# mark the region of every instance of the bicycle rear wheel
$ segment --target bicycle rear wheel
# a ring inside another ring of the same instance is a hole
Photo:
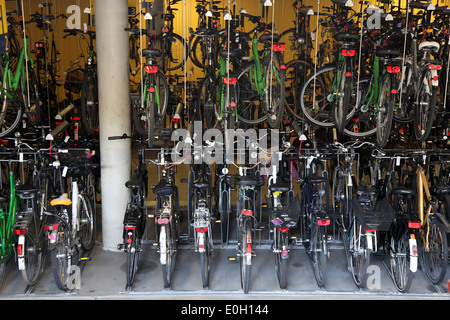
[[[420,80],[420,84],[417,96],[414,112],[414,130],[417,140],[421,141],[425,141],[428,137],[431,131],[434,120],[436,107],[437,96],[438,88],[431,85],[432,77],[430,70],[425,70]]]
[[[348,238],[348,256],[350,265],[349,266],[354,281],[358,288],[363,288],[366,284],[368,275],[367,273],[367,269],[370,263],[370,254],[371,250],[367,247],[367,243],[366,236],[362,234],[362,226],[355,220],[354,220],[350,235]]]
[[[39,86],[36,78],[36,74],[31,61],[27,60],[28,69],[25,70],[25,74],[21,76],[20,87],[21,96],[24,107],[25,113],[27,116],[29,122],[32,126],[36,126],[40,124],[41,116],[41,108],[42,102],[39,96]]]
[[[5,79],[4,74],[4,69],[0,64],[0,79],[3,83],[1,84],[0,103],[0,137],[5,137],[11,134],[17,129],[21,122],[23,113],[23,104],[10,99],[6,94],[10,90],[9,85],[9,81],[7,77],[5,81],[2,81]]]
[[[87,135],[91,136],[95,134],[99,126],[99,120],[98,97],[97,75],[94,70],[87,70],[84,75],[81,92],[81,99],[82,121],[83,127]]]
[[[265,68],[266,73],[265,76],[265,92],[263,102],[266,112],[267,122],[270,128],[277,128],[281,121],[284,109],[285,91],[285,70],[282,69],[283,60],[281,54],[278,52],[274,52],[272,57],[268,56]]]
[[[334,117],[334,121],[336,128],[339,133],[343,133],[347,120],[348,110],[350,101],[352,86],[352,82],[351,84],[352,79],[345,74],[344,73],[346,69],[346,60],[344,60],[341,71],[341,76],[339,85],[338,98],[337,104],[335,104],[335,112],[333,112]]]
[[[240,265],[241,287],[245,293],[249,293],[250,281],[250,275],[252,252],[252,223],[248,219],[244,219],[241,232],[240,246],[241,256]]]
[[[390,261],[392,276],[396,287],[399,292],[407,292],[411,286],[414,273],[411,272],[410,267],[410,259],[409,234],[406,230],[400,238],[396,239],[399,236],[393,232],[390,238]]]
[[[160,256],[163,276],[164,288],[170,288],[172,283],[173,274],[175,263],[177,250],[176,245],[176,233],[171,224],[167,225],[161,226],[160,235]]]
[[[428,231],[426,235],[428,239],[428,249],[423,248],[423,242],[422,245],[422,253],[425,272],[430,281],[435,285],[440,284],[444,278],[446,273],[448,260],[448,249],[447,234],[441,222],[434,218],[428,220]]]
[[[384,148],[388,142],[391,131],[392,122],[396,99],[394,94],[390,92],[395,87],[391,80],[393,79],[390,74],[385,74],[382,80],[382,84],[381,89],[379,107],[377,114],[377,143],[380,148]]]
[[[43,270],[45,254],[45,246],[43,229],[39,221],[35,215],[27,223],[27,232],[25,235],[25,240],[23,245],[24,259],[24,263],[25,267],[22,271],[22,275],[25,281],[29,285],[34,285],[42,274]]]
[[[68,271],[72,263],[70,255],[70,242],[70,230],[69,226],[65,222],[59,223],[57,236],[56,241],[55,249],[51,250],[51,261],[53,277],[56,284],[59,289],[65,291],[69,290],[68,285]]]
[[[310,233],[311,237],[310,244],[307,252],[311,259],[315,278],[318,285],[322,289],[325,285],[325,273],[327,261],[327,252],[328,252],[326,239],[326,235],[324,232],[324,228],[320,227],[315,223],[311,227]]]
[[[274,230],[274,237],[275,251],[276,249],[275,256],[275,266],[280,289],[286,289],[287,283],[286,277],[287,261],[287,252],[283,252],[288,249],[288,232],[284,231],[279,231],[276,227]]]
[[[78,216],[80,220],[80,228],[79,232],[81,245],[83,250],[87,251],[91,250],[95,242],[96,234],[96,219],[95,212],[92,201],[87,194],[79,194],[79,204],[78,209],[79,211]]]

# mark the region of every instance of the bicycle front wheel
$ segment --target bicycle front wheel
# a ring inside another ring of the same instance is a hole
[[[279,52],[274,52],[272,56],[268,55],[265,70],[265,86],[263,102],[265,107],[268,125],[272,128],[277,128],[280,124],[283,114],[285,99],[285,71],[281,67],[283,63],[282,57]]]
[[[17,103],[10,99],[7,95],[10,89],[9,86],[9,81],[7,76],[5,80],[4,73],[4,69],[0,64],[0,81],[4,81],[1,85],[0,102],[0,137],[5,137],[11,134],[17,129],[21,122],[23,113],[23,103]]]
[[[287,283],[286,277],[287,259],[288,239],[288,233],[280,231],[276,227],[274,230],[275,251],[275,263],[276,271],[280,289],[286,289]]]
[[[95,242],[96,232],[96,219],[95,212],[92,201],[87,194],[79,194],[79,204],[78,209],[79,211],[78,216],[80,220],[80,228],[79,232],[81,245],[83,250],[87,251],[91,250]]]
[[[55,283],[59,289],[65,291],[69,290],[68,283],[68,277],[67,277],[69,269],[72,263],[70,253],[70,230],[69,226],[65,223],[60,223],[58,229],[56,241],[55,249],[51,250],[51,259],[52,271]]]
[[[405,231],[399,239],[395,239],[399,236],[395,235],[395,229],[390,238],[390,261],[392,276],[396,287],[399,292],[407,292],[412,284],[413,274],[410,269],[410,256],[409,233]]]
[[[81,92],[81,99],[82,121],[83,127],[86,133],[90,136],[94,135],[99,126],[99,120],[98,97],[97,75],[94,70],[87,70],[84,75]]]
[[[428,137],[431,131],[434,120],[435,114],[437,97],[438,87],[431,84],[432,80],[432,75],[430,70],[425,70],[420,80],[420,84],[417,96],[414,112],[414,130],[417,140],[421,141],[425,141]]]
[[[392,78],[390,74],[385,74],[382,81],[382,85],[381,89],[380,98],[379,108],[377,114],[377,143],[380,148],[384,148],[388,142],[391,131],[394,107],[395,107],[395,95],[391,92],[395,85],[391,82]]]
[[[241,241],[240,247],[241,254],[240,267],[241,283],[241,287],[245,293],[249,293],[250,281],[250,273],[252,254],[252,223],[248,220],[244,220],[242,226],[243,227],[240,241]]]
[[[317,284],[322,289],[325,285],[325,274],[327,259],[327,253],[328,251],[326,239],[325,229],[314,224],[311,229],[311,239],[309,248],[308,253],[311,259],[313,265],[313,269]]]
[[[362,234],[362,226],[358,222],[354,221],[350,236],[347,241],[348,241],[348,246],[349,267],[352,274],[353,279],[357,287],[361,288],[365,287],[367,280],[368,275],[367,271],[370,261],[370,253],[371,251],[368,247],[367,243],[366,236]]]
[[[428,248],[423,248],[423,242],[422,245],[422,253],[425,272],[430,281],[435,285],[440,284],[444,278],[446,273],[448,260],[448,249],[447,234],[442,224],[437,219],[433,218],[428,220],[428,230],[426,238],[428,239]]]

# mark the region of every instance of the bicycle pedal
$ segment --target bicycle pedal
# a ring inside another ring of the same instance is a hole
[[[228,260],[233,262],[238,260],[238,258],[234,256],[230,256],[229,255]]]
[[[85,262],[91,261],[91,258],[89,257],[84,257],[80,258],[80,261],[87,261]]]

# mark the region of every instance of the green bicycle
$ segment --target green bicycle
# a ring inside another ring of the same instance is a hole
[[[13,71],[12,67],[12,63],[8,52],[2,55],[0,60],[0,77],[1,81],[0,102],[0,137],[4,137],[14,132],[18,127],[25,112],[29,122],[32,126],[36,126],[40,123],[41,113],[41,102],[39,98],[38,85],[32,59],[28,54],[28,50],[26,38],[23,38],[23,45],[18,60]]]
[[[237,112],[238,119],[244,123],[254,125],[267,121],[268,125],[272,128],[277,128],[281,121],[284,108],[285,88],[285,68],[283,56],[283,52],[285,48],[284,44],[278,43],[280,36],[276,34],[267,33],[258,38],[258,32],[269,30],[273,28],[272,24],[267,24],[260,22],[261,18],[244,13],[240,13],[243,17],[248,17],[251,22],[258,23],[257,27],[253,31],[252,48],[249,62],[243,65],[236,73],[238,81],[239,93],[239,104]],[[258,42],[263,44],[264,48],[261,55],[258,50]],[[258,108],[258,104],[263,106],[265,108]]]
[[[14,231],[18,201],[18,197],[16,195],[16,190],[14,174],[11,161],[8,160],[9,194],[8,192],[9,198],[3,197],[8,195],[4,194],[0,197],[0,245],[1,243],[0,252],[0,285],[1,287],[4,277],[7,263],[11,260],[15,252],[14,248],[17,242],[17,238]]]

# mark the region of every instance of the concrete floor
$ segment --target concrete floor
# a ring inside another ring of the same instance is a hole
[[[214,248],[215,255],[211,265],[210,288],[206,290],[202,288],[199,259],[198,255],[189,243],[180,245],[177,257],[172,288],[168,290],[164,289],[158,253],[153,244],[150,233],[141,254],[133,291],[125,292],[125,272],[126,254],[121,252],[104,251],[101,244],[101,226],[99,225],[96,245],[91,253],[91,260],[82,268],[80,288],[69,293],[60,292],[54,283],[49,256],[45,270],[38,284],[30,290],[25,284],[14,260],[9,265],[0,292],[0,299],[110,299],[201,300],[206,299],[217,300],[242,299],[246,300],[337,299],[450,299],[448,288],[450,273],[449,269],[441,286],[432,286],[420,268],[415,275],[411,288],[407,294],[398,293],[390,277],[387,267],[389,263],[387,257],[376,257],[372,254],[371,267],[375,281],[371,288],[357,289],[348,270],[342,243],[333,240],[331,255],[326,268],[326,288],[322,290],[317,286],[309,259],[302,245],[292,245],[287,270],[288,284],[286,290],[279,290],[275,269],[274,253],[270,250],[269,232],[267,228],[263,231],[260,244],[255,246],[256,256],[252,259],[250,290],[249,294],[244,294],[240,286],[239,263],[228,260],[236,254],[235,245],[231,244],[226,246],[218,245]],[[186,168],[182,168],[178,176],[180,189],[187,185],[180,180],[186,178]],[[151,173],[149,185],[156,184],[158,175]],[[180,192],[182,207],[186,204],[186,192]],[[187,233],[186,218],[181,228],[181,233]],[[101,222],[101,207],[99,206],[97,222]],[[153,221],[149,220],[148,230],[153,230]],[[219,237],[219,232],[215,231],[214,236]]]

